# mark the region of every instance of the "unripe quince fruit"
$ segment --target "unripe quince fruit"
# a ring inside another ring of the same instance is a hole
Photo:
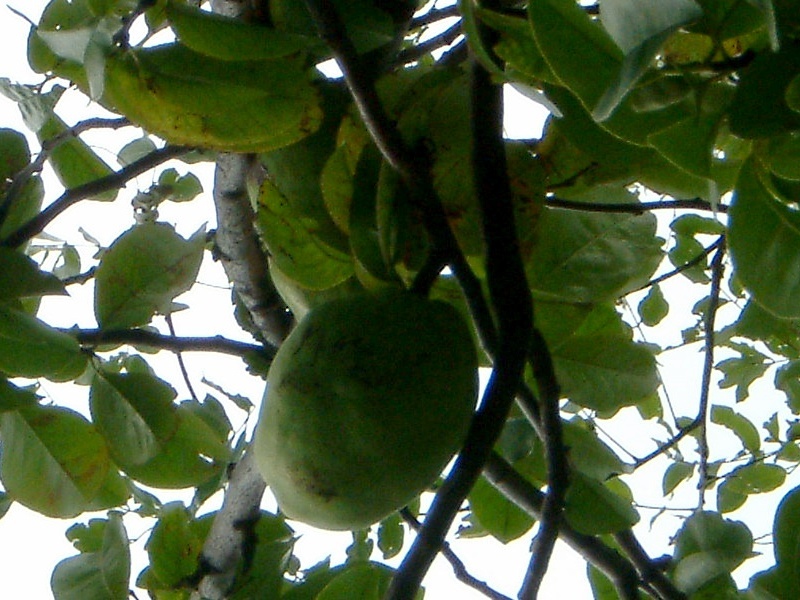
[[[400,508],[433,483],[465,439],[477,394],[477,357],[470,331],[460,314],[451,305],[399,291],[360,294],[331,301],[311,310],[284,342],[271,365],[255,439],[255,452],[259,468],[283,512],[290,517],[324,529],[360,529],[380,520]]]

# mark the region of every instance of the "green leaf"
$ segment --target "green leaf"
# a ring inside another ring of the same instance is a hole
[[[760,53],[750,65],[743,71],[734,97],[729,116],[731,132],[735,135],[749,139],[761,139],[800,128],[800,115],[788,106],[786,95],[787,87],[800,69],[800,48],[793,44],[787,44],[777,53],[766,52]]]
[[[203,188],[201,181],[195,174],[190,172],[184,175],[179,175],[175,169],[167,169],[159,175],[157,189],[164,194],[169,200],[175,202],[183,202],[191,200],[203,192]]]
[[[714,405],[711,409],[710,417],[712,422],[724,426],[738,437],[744,446],[750,453],[755,454],[760,450],[760,444],[761,440],[758,430],[752,422],[742,415],[736,412],[730,407],[718,405]]]
[[[722,575],[729,574],[751,555],[753,540],[750,531],[742,522],[723,519],[718,513],[706,511],[694,513],[685,523],[678,533],[675,552],[676,568],[674,577],[679,588],[688,594],[697,591],[710,581]]]
[[[117,159],[120,165],[124,167],[146,156],[157,149],[156,145],[149,137],[145,136],[136,139],[126,144],[117,154]]]
[[[159,519],[145,546],[150,560],[150,567],[156,579],[169,586],[177,586],[184,580],[196,572],[198,568],[200,554],[206,533],[191,516],[185,506],[179,500],[163,506],[160,512]]]
[[[771,172],[778,177],[794,181],[800,180],[800,137],[800,133],[792,132],[775,136],[768,140],[765,146],[760,146],[760,155]]]
[[[29,314],[0,305],[0,371],[11,376],[34,377],[44,377],[56,381],[64,381],[73,379],[82,373],[85,367],[87,358],[74,338],[51,327]]]
[[[766,361],[766,357],[753,349],[742,345],[742,354],[737,358],[726,359],[717,363],[716,368],[725,375],[718,386],[723,389],[732,387],[736,387],[736,401],[740,402],[748,398],[750,385],[764,374],[769,366]]]
[[[713,177],[713,158],[720,126],[734,90],[733,86],[726,84],[718,84],[704,89],[695,113],[652,135],[647,140],[665,157],[679,167],[687,172],[700,177]]]
[[[670,464],[665,471],[662,480],[662,491],[665,497],[672,493],[679,484],[689,479],[694,474],[695,466],[694,464],[681,461],[677,461]]]
[[[51,517],[68,518],[83,512],[105,482],[110,463],[104,440],[89,422],[79,414],[66,408],[32,406],[0,415],[0,432],[3,442],[3,451],[0,455],[0,475],[7,492],[17,501],[31,509]]]
[[[293,57],[277,61],[222,61],[198,54],[179,44],[168,44],[109,56],[107,61],[104,103],[130,120],[171,143],[224,151],[248,152],[266,151],[296,142],[317,129],[323,117],[317,91],[304,72],[301,61]]]
[[[783,484],[786,478],[786,471],[778,465],[759,462],[738,467],[725,477],[730,490],[744,494],[756,494],[768,492],[778,488]]]
[[[316,596],[316,600],[352,600],[356,598],[360,600],[381,600],[389,586],[394,570],[384,565],[368,562],[366,563],[356,563],[336,575],[331,582],[327,584],[318,596]],[[414,600],[423,600],[424,590],[419,590],[414,596]]]
[[[717,488],[717,510],[722,514],[732,512],[744,505],[748,497],[747,495],[731,487],[727,481],[723,481]]]
[[[796,567],[800,562],[800,488],[794,488],[785,495],[776,510],[773,528],[775,558],[777,562],[797,572]]]
[[[0,412],[11,411],[33,405],[37,402],[37,396],[31,389],[21,388],[10,382],[0,374]]]
[[[622,63],[623,53],[601,26],[587,15],[580,5],[570,0],[542,0],[528,3],[529,20],[538,46],[552,72],[579,98],[588,111],[592,111],[619,71]],[[571,43],[565,44],[564,39],[569,39]]]
[[[99,325],[105,329],[114,329],[132,327],[148,323],[155,313],[170,314],[173,299],[190,288],[194,284],[202,259],[205,243],[205,232],[202,228],[187,241],[177,234],[171,226],[164,223],[145,223],[134,227],[121,235],[103,256],[96,272],[95,297],[95,311]]]
[[[786,395],[789,408],[795,413],[800,412],[800,361],[793,361],[786,364],[782,365],[776,369],[775,378],[775,387]]]
[[[82,550],[81,554],[61,561],[54,569],[51,584],[55,600],[124,600],[129,597],[130,557],[129,541],[120,513],[111,512],[107,521],[103,521],[101,542],[96,549]]]
[[[651,40],[699,18],[702,14],[702,8],[693,0],[668,0],[664,1],[652,0],[637,1],[631,0],[607,0],[601,13],[601,22],[612,38],[626,55],[636,50]]]
[[[175,434],[179,423],[176,414],[177,407],[173,404],[176,394],[175,390],[165,382],[145,373],[120,374],[98,371],[92,379],[90,395],[90,408],[94,422],[108,444],[112,456],[117,464],[124,469],[130,466],[142,465],[155,457]]]
[[[475,11],[481,22],[496,30],[500,35],[500,39],[494,48],[494,53],[515,70],[537,81],[544,80],[552,83],[556,81],[538,47],[527,19],[512,15],[508,15],[481,7],[472,2],[462,2],[463,6],[469,8],[475,7]],[[477,36],[468,34],[469,41],[474,42]],[[465,24],[468,24],[465,12]],[[482,60],[482,64],[486,64],[486,60]],[[508,77],[513,82],[512,78],[504,75],[504,78]],[[489,64],[495,64],[492,60]]]
[[[638,310],[642,323],[651,327],[658,325],[669,313],[669,305],[664,296],[660,286],[658,284],[651,286],[646,296],[640,302],[638,306]]]
[[[262,511],[254,528],[253,533],[257,541],[251,565],[247,566],[244,573],[239,575],[229,597],[233,600],[249,600],[260,597],[269,598],[286,597],[281,593],[285,588],[286,581],[284,577],[290,562],[295,539],[293,532],[282,517]]]
[[[352,252],[359,268],[355,271],[366,287],[374,280],[381,282],[390,282],[397,279],[390,263],[391,259],[383,249],[378,228],[376,198],[378,182],[383,158],[375,146],[370,145],[361,153],[353,180],[353,193],[348,228]]]
[[[175,415],[177,422],[177,428],[171,438],[164,443],[159,453],[143,464],[128,464],[124,470],[133,479],[151,487],[173,489],[196,487],[221,475],[230,460],[231,451],[227,443],[198,413],[202,412],[193,401],[185,401],[178,405]]]
[[[193,51],[216,59],[235,61],[274,59],[288,56],[304,49],[319,44],[315,38],[286,32],[254,23],[250,23],[199,9],[182,2],[171,0],[167,3],[166,13],[180,42]]]
[[[587,562],[587,577],[589,581],[594,600],[620,600],[616,588],[612,582],[604,573]]]
[[[613,83],[599,101],[593,112],[595,119],[602,120],[608,118],[627,93],[649,68],[667,38],[680,27],[702,16],[702,9],[692,0],[606,0],[600,15],[600,20],[613,39],[625,54],[619,73]]]
[[[48,295],[67,295],[64,286],[58,278],[50,273],[42,271],[33,260],[21,253],[5,248],[0,248],[0,301],[16,298],[27,298]]]
[[[612,300],[647,282],[662,258],[661,239],[656,236],[656,220],[652,214],[636,215],[589,213],[560,209],[546,208],[542,212],[537,225],[538,236],[527,266],[529,282],[535,295],[544,299],[584,303]]]
[[[604,334],[577,336],[552,349],[556,372],[564,394],[578,404],[606,413],[612,413],[622,407],[634,404],[638,401],[646,398],[656,390],[659,384],[654,357],[647,348],[630,340],[628,336]]]
[[[604,481],[621,474],[630,472],[630,467],[623,462],[606,444],[599,439],[591,424],[576,417],[570,421],[564,421],[562,424],[564,444],[569,450],[569,460],[572,467],[587,476],[600,481]]]
[[[794,275],[800,268],[800,216],[797,211],[780,202],[770,193],[761,180],[761,173],[752,158],[742,167],[729,214],[730,222],[728,240],[737,275],[754,297],[765,309],[779,317],[790,318],[800,317],[800,279]]]
[[[59,180],[66,189],[72,189],[82,185],[112,174],[112,169],[92,150],[90,146],[78,137],[70,136],[56,145],[51,151],[48,158]],[[36,133],[42,143],[64,134],[68,129],[67,124],[54,113],[42,126]],[[91,195],[90,199],[101,201],[112,201],[117,198],[118,189],[111,190]]]
[[[478,524],[501,542],[505,544],[525,534],[533,525],[534,519],[494,488],[485,478],[481,476],[475,484],[468,497],[472,517],[477,520]]]
[[[354,274],[352,258],[341,250],[326,243],[315,235],[315,224],[293,209],[289,201],[276,187],[271,181],[267,180],[261,185],[257,222],[262,237],[270,253],[271,258],[288,278],[303,287],[313,290],[324,290],[344,282]]]
[[[629,501],[616,494],[601,483],[580,473],[576,472],[571,475],[571,482],[566,496],[565,515],[566,520],[576,531],[589,535],[597,535],[621,531],[631,528],[639,519],[639,515]]]
[[[396,556],[402,550],[405,537],[405,530],[402,519],[399,513],[395,512],[381,521],[378,528],[377,537],[377,544],[378,548],[382,553],[383,559],[387,560]]]
[[[396,30],[392,20],[392,11],[404,11],[402,5],[395,8],[392,4],[377,4],[370,0],[332,0],[331,4],[335,7],[344,26],[348,37],[360,55],[390,43],[395,39]],[[293,0],[272,0],[269,6],[271,21],[278,29],[307,36],[309,31],[315,31],[315,24],[304,3],[299,3]]]

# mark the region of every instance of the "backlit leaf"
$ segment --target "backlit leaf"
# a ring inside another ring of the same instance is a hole
[[[105,482],[110,463],[104,440],[89,422],[79,414],[66,408],[32,406],[0,415],[0,431],[3,441],[3,451],[0,455],[0,477],[6,490],[16,501],[47,516],[63,518],[73,517],[84,511]]]
[[[169,314],[172,300],[193,286],[202,259],[205,242],[205,232],[201,229],[187,241],[177,234],[171,226],[164,223],[145,223],[134,227],[121,235],[104,254],[96,273],[95,300],[95,312],[100,326],[107,329],[132,327],[148,323],[155,313]]]

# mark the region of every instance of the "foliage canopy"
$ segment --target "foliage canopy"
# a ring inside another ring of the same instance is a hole
[[[217,0],[204,7],[182,0],[50,0],[28,38],[28,61],[43,79],[31,85],[0,79],[0,92],[17,102],[31,134],[0,128],[0,508],[16,502],[53,518],[105,513],[67,531],[79,554],[61,561],[52,575],[55,598],[127,598],[134,584],[154,598],[414,598],[436,552],[457,515],[462,510],[460,536],[533,537],[531,564],[519,597],[534,598],[559,535],[583,555],[595,599],[795,599],[800,597],[800,493],[786,482],[800,461],[797,420],[800,399],[800,5],[789,0],[599,0],[459,1],[456,5],[374,0]],[[469,324],[483,365],[493,370],[459,457],[433,491],[369,530],[354,532],[346,564],[301,565],[293,552],[294,532],[283,516],[258,509],[264,487],[249,461],[247,434],[232,426],[230,414],[253,403],[222,391],[183,400],[147,361],[155,350],[224,352],[240,356],[254,378],[264,376],[281,340],[308,311],[337,297],[399,287],[451,303]],[[133,177],[154,170],[153,185],[133,196],[135,223],[89,260],[69,241],[43,249],[49,226],[76,202],[112,202]],[[176,336],[169,315],[186,307],[175,300],[195,285],[202,262],[220,260],[234,290],[231,310],[255,342]],[[203,189],[192,169],[199,162],[215,162],[216,229],[183,237],[157,213],[164,202],[191,202]],[[671,555],[653,560],[635,537],[655,468],[663,496],[653,520],[671,511],[672,497],[691,498],[691,510],[680,513]],[[754,556],[754,525],[734,517],[754,496],[775,491],[772,566],[737,584],[731,574]],[[690,402],[671,403],[657,365],[676,339],[701,349],[703,372]],[[39,313],[40,299],[92,283],[97,329],[57,328]],[[509,139],[503,132],[503,85],[512,87],[551,110],[538,139]],[[125,514],[153,517],[146,570],[132,574]],[[112,168],[82,138],[90,129],[127,127],[132,132]],[[87,414],[41,396],[40,380],[81,384],[89,400]],[[98,117],[69,125],[58,100],[76,89],[92,100]],[[398,570],[370,560],[374,543],[386,560],[402,551],[407,531],[423,527]],[[769,377],[780,394],[759,399],[767,420],[753,417],[750,385]],[[59,197],[39,174],[47,162],[64,188]],[[205,512],[204,502],[224,488],[227,500],[219,511]],[[169,501],[169,489],[193,489],[192,503]],[[676,293],[696,301],[689,315],[677,315]],[[615,430],[652,435],[635,444]],[[341,74],[322,67],[334,58]],[[716,387],[734,390],[731,402]]]

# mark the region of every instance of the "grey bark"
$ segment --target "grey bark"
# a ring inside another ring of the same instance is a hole
[[[215,240],[219,258],[234,289],[263,340],[275,346],[279,345],[291,327],[291,320],[269,277],[267,257],[260,243],[254,227],[255,214],[248,193],[248,183],[258,165],[254,156],[230,154],[221,154],[217,160],[214,185],[214,198],[218,225]],[[203,548],[201,566],[206,573],[192,595],[193,599],[223,600],[227,597],[240,566],[246,558],[245,553],[250,527],[260,512],[260,504],[266,485],[255,466],[253,453],[249,449],[231,471],[222,507],[217,513]],[[216,13],[237,17],[245,17],[252,8],[252,0],[212,0],[212,8]]]

